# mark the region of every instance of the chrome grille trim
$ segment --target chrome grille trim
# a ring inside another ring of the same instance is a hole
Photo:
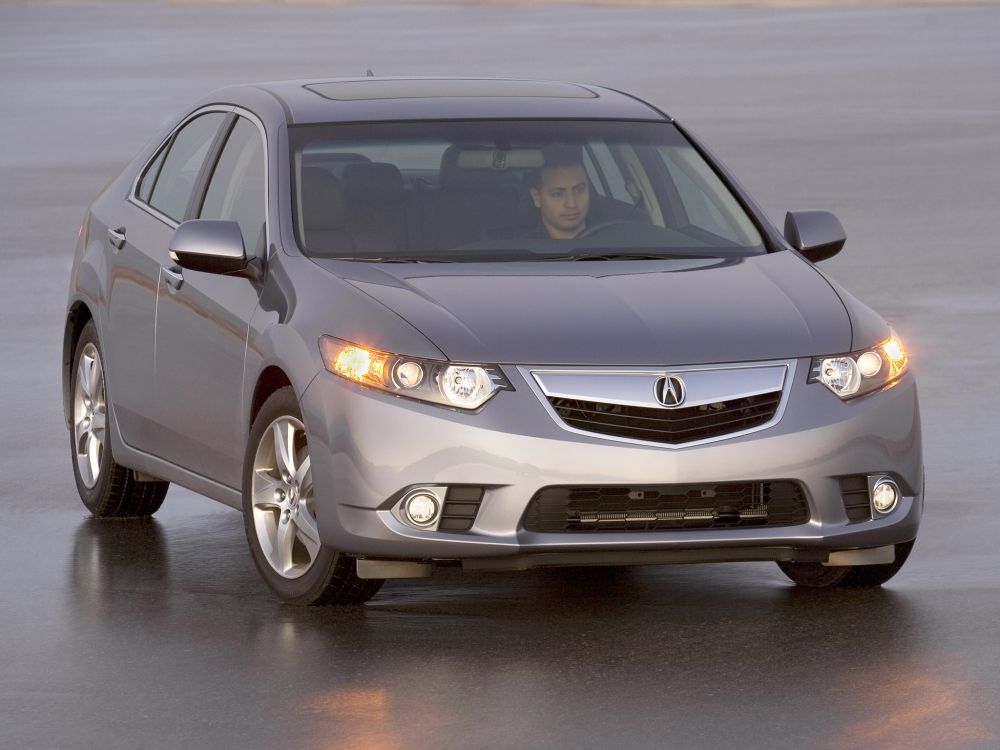
[[[791,385],[795,380],[796,360],[783,360],[751,363],[665,367],[605,368],[597,367],[545,367],[519,366],[518,370],[554,422],[566,431],[593,438],[670,449],[686,448],[735,438],[768,428],[779,422],[783,415]],[[771,393],[780,394],[780,399],[772,418],[765,423],[727,433],[685,442],[667,442],[614,435],[573,427],[560,417],[549,398],[566,398],[663,410],[665,416],[674,411],[657,403],[654,394],[655,382],[666,375],[676,375],[691,383],[683,408]]]

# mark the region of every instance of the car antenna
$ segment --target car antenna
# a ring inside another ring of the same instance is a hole
[[[366,72],[367,77],[375,77],[373,72],[369,67]]]

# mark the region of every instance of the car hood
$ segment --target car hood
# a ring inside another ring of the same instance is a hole
[[[386,264],[314,259],[319,264],[398,314],[431,340],[450,360],[489,363],[619,365],[695,364],[793,358],[848,351],[851,344],[851,325],[844,304],[828,282],[808,263],[789,251],[735,259],[668,259],[653,261],[577,261],[508,263]]]

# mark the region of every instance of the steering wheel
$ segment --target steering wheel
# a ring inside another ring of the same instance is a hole
[[[646,223],[633,219],[614,219],[601,222],[587,227],[584,231],[577,235],[577,239],[592,237],[603,232],[608,229],[619,226],[643,224]]]

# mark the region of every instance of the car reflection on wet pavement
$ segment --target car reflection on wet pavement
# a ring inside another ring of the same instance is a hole
[[[956,628],[954,607],[969,591],[894,590],[815,592],[794,588],[769,564],[554,570],[509,574],[465,574],[445,569],[428,580],[390,582],[372,602],[361,608],[303,609],[276,605],[247,562],[239,516],[183,491],[174,491],[160,519],[104,521],[64,512],[22,523],[29,538],[47,538],[43,556],[64,560],[32,595],[23,595],[13,622],[5,610],[5,632],[18,634],[16,651],[6,648],[5,709],[23,717],[13,738],[46,738],[52,747],[124,747],[124,737],[169,737],[168,747],[189,740],[198,746],[399,748],[436,746],[519,747],[530,745],[601,747],[610,735],[626,732],[633,746],[723,747],[768,745],[779,731],[782,746],[853,747],[995,747],[995,726],[989,723],[996,672],[972,645],[988,641],[1000,607],[996,600]],[[8,689],[35,674],[45,674],[44,686],[22,693]],[[15,565],[9,544],[0,560],[8,571]],[[75,744],[76,725],[87,727],[85,744]]]

